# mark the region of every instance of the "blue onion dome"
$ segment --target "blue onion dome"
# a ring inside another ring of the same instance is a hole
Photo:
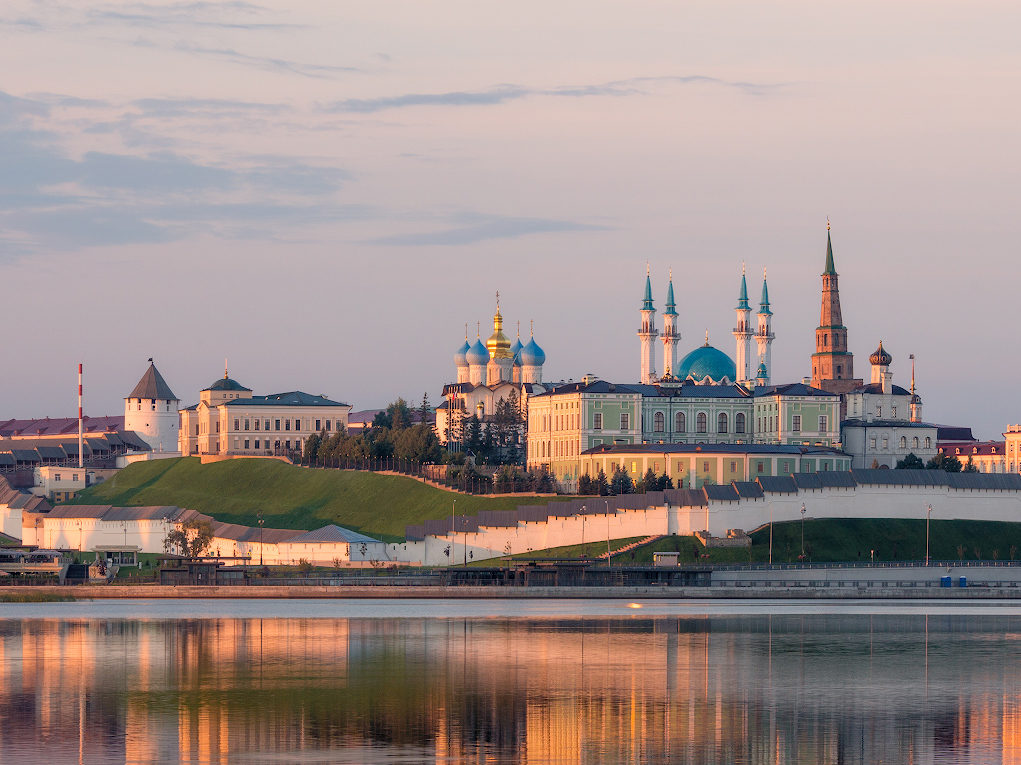
[[[479,339],[474,343],[466,353],[466,360],[469,365],[486,365],[489,361],[489,352]]]
[[[546,360],[546,356],[543,350],[538,345],[532,337],[528,343],[522,348],[519,354],[522,366],[542,366]]]
[[[723,352],[708,344],[708,339],[706,344],[688,353],[678,364],[675,376],[681,379],[691,379],[699,383],[706,381],[718,383],[725,379],[732,382],[736,379],[736,363]]]
[[[454,362],[457,367],[461,367],[468,366],[468,362],[466,358],[466,355],[470,349],[470,345],[466,339],[461,347],[454,353]]]
[[[516,366],[521,366],[520,353],[524,346],[521,342],[519,337],[517,337],[514,343],[511,347],[509,351],[513,359],[513,364]]]
[[[764,380],[768,379],[768,373],[764,363],[760,363],[757,372],[756,379],[760,379]]]

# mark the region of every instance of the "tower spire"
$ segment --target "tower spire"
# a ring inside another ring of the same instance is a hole
[[[742,268],[738,303],[735,309],[736,315],[736,324],[733,330],[736,344],[736,370],[739,384],[748,384],[751,379],[750,359],[752,330],[750,326],[750,315],[751,311],[748,296],[746,276],[746,264],[742,260]]]
[[[827,218],[827,247],[825,265],[823,274],[824,276],[829,275],[836,276],[837,274],[835,269],[830,230],[830,224],[828,216]]]
[[[676,368],[676,348],[680,338],[680,334],[677,330],[677,318],[678,314],[676,309],[671,268],[668,273],[669,277],[665,311],[663,315],[664,326],[661,338],[663,345],[663,367],[665,376],[670,376]]]
[[[756,385],[769,385],[772,373],[771,360],[771,345],[775,337],[771,327],[772,312],[770,308],[767,279],[767,270],[763,267],[763,281],[758,318],[756,341],[758,352],[759,366],[756,378]]]
[[[641,325],[637,334],[640,340],[640,384],[651,384],[655,382],[656,378],[653,355],[654,340],[659,334],[655,326],[655,310],[652,298],[651,279],[651,270],[647,262],[647,272],[643,302],[640,310],[641,318]]]
[[[854,378],[853,355],[848,349],[847,327],[843,326],[839,295],[838,275],[835,269],[829,220],[827,218],[827,232],[825,265],[822,280],[820,323],[816,330],[816,350],[812,357],[812,386],[832,393],[845,394],[861,386],[864,380]],[[846,399],[841,400],[841,416],[846,416]]]

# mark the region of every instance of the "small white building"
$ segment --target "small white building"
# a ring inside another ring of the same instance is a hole
[[[34,485],[31,490],[33,494],[45,497],[54,502],[62,502],[70,499],[86,487],[87,474],[85,468],[51,465],[43,465],[34,468]]]

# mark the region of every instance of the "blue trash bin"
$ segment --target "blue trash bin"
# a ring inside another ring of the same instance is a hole
[[[952,580],[951,576],[942,576],[940,580],[940,586],[943,588],[950,588],[952,585]]]
[[[959,585],[962,589],[963,588],[967,587],[967,577],[965,576],[961,576],[959,580]]]

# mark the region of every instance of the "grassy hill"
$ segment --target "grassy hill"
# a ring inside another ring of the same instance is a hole
[[[81,492],[73,502],[77,504],[108,504],[120,506],[175,505],[190,508],[227,522],[256,526],[258,512],[263,512],[267,527],[313,529],[332,522],[390,542],[404,538],[405,526],[448,516],[455,497],[457,515],[475,515],[481,510],[514,510],[518,505],[543,504],[550,499],[523,495],[511,497],[476,497],[438,489],[410,478],[363,472],[299,468],[276,460],[231,460],[204,465],[195,457],[134,463],[103,483]]]

